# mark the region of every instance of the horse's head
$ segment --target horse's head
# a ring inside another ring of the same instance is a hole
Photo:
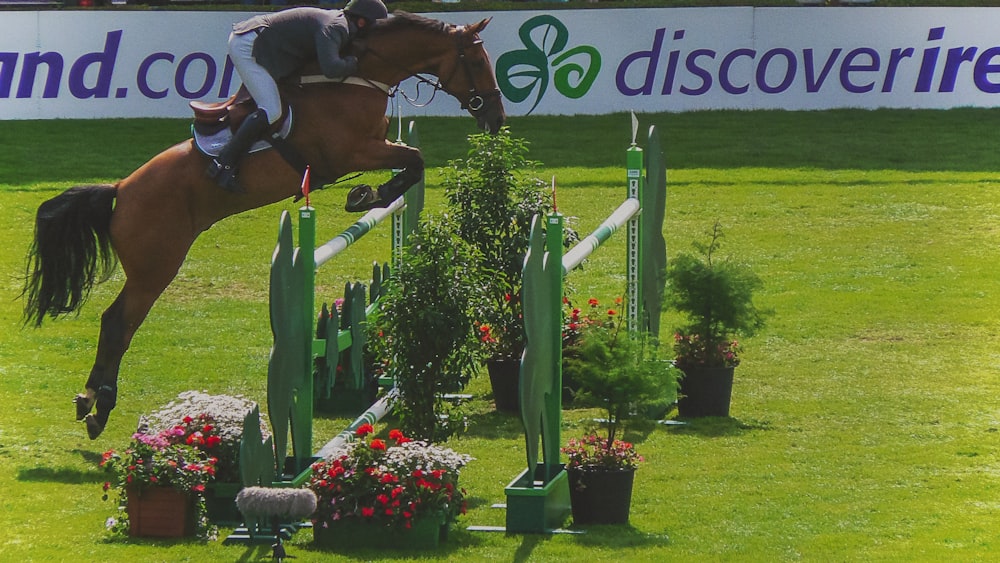
[[[490,59],[478,34],[489,24],[489,18],[472,25],[458,26],[403,12],[395,12],[393,17],[379,21],[367,39],[362,52],[369,56],[362,60],[361,68],[364,73],[372,72],[370,78],[394,85],[412,76],[423,82],[432,84],[435,89],[442,89],[460,101],[462,107],[477,119],[479,127],[492,133],[498,133],[506,118],[501,95]],[[432,74],[438,78],[436,83],[421,77],[421,73]]]
[[[506,116],[502,101],[502,96],[498,86],[490,59],[479,34],[490,22],[489,18],[469,26],[460,27],[456,29],[457,38],[454,56],[443,61],[441,65],[439,77],[445,90],[461,102],[463,108],[476,118],[479,127],[491,133],[498,133],[505,120]]]

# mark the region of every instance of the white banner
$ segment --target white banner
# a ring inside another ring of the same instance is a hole
[[[734,108],[743,109],[915,108],[992,107],[1000,90],[1000,9],[990,8],[733,8],[618,9],[541,12],[473,12],[426,14],[458,25],[494,17],[484,34],[510,114],[598,114],[630,110],[652,112]],[[240,82],[226,58],[226,41],[232,23],[250,17],[251,12],[6,12],[0,20],[0,119],[139,117],[187,117],[189,100],[222,100],[235,91]],[[461,115],[458,102],[442,94],[424,108],[403,107],[404,115]],[[402,88],[409,97],[417,95],[414,83],[408,81]]]

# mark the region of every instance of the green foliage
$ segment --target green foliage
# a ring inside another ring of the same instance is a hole
[[[480,252],[482,269],[491,272],[484,315],[480,320],[487,352],[492,358],[519,357],[524,343],[523,315],[520,297],[523,262],[529,243],[531,221],[535,215],[549,213],[552,208],[552,197],[545,181],[531,175],[540,164],[527,159],[528,142],[513,136],[507,126],[497,134],[477,133],[468,137],[470,147],[466,158],[452,160],[444,170],[442,182],[449,205],[449,213],[454,220],[458,235]]]
[[[116,516],[109,521],[111,530],[119,534],[125,534],[129,528],[129,516],[126,508],[129,493],[135,493],[151,487],[170,487],[189,495],[194,499],[197,511],[195,517],[200,535],[206,534],[209,528],[205,511],[204,486],[214,479],[216,459],[194,446],[177,442],[173,433],[167,431],[156,434],[136,433],[129,445],[123,451],[109,450],[102,457],[101,466],[112,475],[112,480],[104,483],[104,499],[109,500],[112,492],[117,505]]]
[[[700,112],[639,115],[670,133],[669,211],[664,232],[670,249],[681,249],[717,217],[726,227],[727,238],[764,282],[758,303],[779,311],[758,335],[748,339],[731,418],[675,426],[632,425],[624,435],[647,459],[634,493],[630,525],[590,527],[585,535],[557,535],[545,540],[454,528],[441,550],[420,556],[424,562],[522,557],[542,561],[791,561],[989,561],[996,557],[1000,515],[988,496],[996,490],[999,296],[996,279],[1000,239],[995,156],[997,108],[953,110],[844,110],[825,112]],[[31,330],[21,330],[19,291],[34,210],[42,200],[83,181],[112,181],[187,134],[189,120],[7,121],[0,130],[0,175],[2,270],[9,273],[0,312],[7,328],[0,337],[0,521],[6,533],[0,552],[3,561],[229,561],[270,555],[268,546],[225,545],[222,541],[108,541],[103,529],[110,505],[100,500],[105,475],[97,466],[104,449],[128,441],[140,414],[190,388],[225,394],[239,393],[263,402],[271,336],[267,319],[267,270],[278,212],[302,205],[290,200],[226,220],[201,235],[171,288],[153,309],[125,357],[118,406],[99,441],[88,441],[69,404],[91,367],[101,313],[122,286],[122,275],[98,287],[81,314]],[[622,150],[628,144],[627,116],[511,117],[512,130],[531,141],[532,157],[557,165],[560,211],[580,217],[580,229],[589,233],[623,192]],[[518,419],[493,411],[486,377],[474,377],[466,388],[469,429],[448,444],[478,459],[462,469],[461,485],[469,490],[468,524],[503,526],[503,486],[524,468],[524,438]],[[467,118],[420,118],[421,139],[428,162],[428,209],[444,208],[437,167],[466,151],[463,139],[476,125]],[[325,300],[341,295],[345,280],[369,279],[372,261],[390,259],[388,237],[377,230],[319,272]],[[620,290],[624,243],[615,237],[570,281],[582,295],[612,295]],[[345,547],[334,552],[313,550],[309,530],[300,530],[285,545],[296,563],[370,560],[412,562],[412,553]],[[356,219],[341,210],[345,190],[334,186],[312,196],[330,235]],[[563,412],[563,435],[585,435],[597,411],[574,408]],[[354,419],[320,416],[314,420],[316,442],[337,435]],[[667,312],[663,326],[672,326],[676,312]]]
[[[714,254],[720,247],[723,235],[720,224],[716,222],[710,232],[709,244],[693,243],[700,256],[685,253],[679,254],[668,266],[665,299],[666,305],[686,316],[686,322],[681,324],[675,334],[675,358],[678,365],[733,366],[739,364],[738,343],[732,337],[738,335],[751,336],[763,327],[766,312],[757,308],[753,301],[754,293],[762,287],[761,279],[743,265],[736,262],[719,260]]]
[[[590,324],[582,329],[572,350],[563,357],[563,372],[578,385],[577,397],[582,405],[589,404],[600,408],[605,412],[608,429],[606,445],[610,447],[616,441],[619,431],[628,419],[644,417],[648,408],[657,403],[672,403],[676,397],[677,385],[677,371],[670,362],[659,357],[659,349],[654,340],[646,333],[631,333],[624,326],[624,315],[618,315],[614,323]]]
[[[402,429],[407,435],[426,440],[444,439],[453,429],[440,417],[447,409],[439,394],[461,391],[478,365],[480,351],[474,332],[477,307],[484,300],[483,291],[487,284],[485,272],[480,269],[477,252],[454,233],[454,226],[446,215],[424,219],[413,235],[400,263],[391,276],[381,302],[381,313],[376,321],[385,336],[384,348],[388,356],[387,374],[395,378],[402,397],[396,409],[400,416]]]
[[[386,530],[410,528],[415,520],[428,515],[443,514],[449,524],[466,511],[463,489],[459,485],[460,470],[473,458],[449,449],[410,439],[396,428],[388,432],[389,442],[375,436],[372,425],[365,423],[355,432],[360,439],[347,447],[346,451],[336,457],[313,464],[311,477],[308,486],[318,496],[317,511],[312,517],[314,525],[324,527],[339,520],[361,521]]]

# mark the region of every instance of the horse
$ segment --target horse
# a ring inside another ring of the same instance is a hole
[[[276,150],[265,150],[245,156],[240,165],[241,193],[230,193],[205,175],[209,158],[189,139],[164,150],[117,183],[73,187],[39,206],[25,272],[24,324],[40,327],[45,317],[56,318],[78,311],[88,297],[93,286],[108,279],[119,263],[126,277],[121,291],[102,315],[95,359],[83,393],[74,396],[77,421],[83,420],[90,440],[101,435],[117,402],[117,382],[121,361],[134,335],[158,298],[174,279],[191,246],[202,232],[226,217],[300,195],[302,172]],[[419,150],[386,141],[389,121],[385,113],[389,99],[401,81],[413,77],[457,98],[482,130],[497,133],[506,117],[490,58],[479,36],[491,19],[462,27],[399,11],[392,17],[379,21],[361,41],[353,42],[352,50],[360,59],[356,80],[340,83],[304,80],[280,85],[282,96],[296,121],[285,142],[308,165],[312,176],[328,180],[363,171],[394,169],[402,171],[380,187],[378,193],[392,198],[371,205],[388,204],[422,177],[424,162]],[[351,190],[354,194],[375,191],[363,184]]]

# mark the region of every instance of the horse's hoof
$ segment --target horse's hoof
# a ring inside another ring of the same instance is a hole
[[[100,424],[96,417],[89,413],[84,419],[88,435],[91,440],[95,440],[103,432],[104,426]]]
[[[87,396],[83,394],[78,394],[74,397],[73,401],[75,405],[76,413],[76,420],[83,420],[91,411],[95,402],[94,400],[88,400]]]
[[[375,207],[379,207],[380,199],[377,191],[372,189],[369,185],[362,184],[354,187],[349,192],[347,198],[347,202],[344,209],[349,212],[356,212],[367,211]]]

